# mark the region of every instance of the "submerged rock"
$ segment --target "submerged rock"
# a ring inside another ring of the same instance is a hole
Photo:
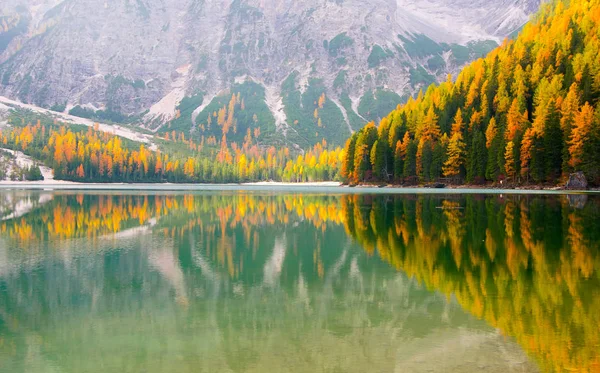
[[[586,190],[588,187],[588,183],[586,178],[583,172],[579,171],[570,175],[569,179],[564,187],[569,190]]]

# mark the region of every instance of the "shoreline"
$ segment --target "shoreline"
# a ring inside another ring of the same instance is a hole
[[[468,185],[450,186],[443,188],[430,188],[418,186],[408,187],[390,185],[386,186],[364,185],[350,186],[337,182],[308,182],[304,183],[268,182],[217,184],[135,183],[84,183],[54,180],[47,180],[35,182],[9,181],[0,181],[0,192],[12,190],[45,190],[68,191],[122,191],[141,192],[145,191],[160,192],[244,191],[265,192],[296,192],[312,192],[338,194],[359,194],[363,193],[380,194],[540,194],[560,194],[564,195],[571,194],[600,194],[600,190],[596,189],[586,190],[567,190],[554,187],[545,189],[538,186],[505,189],[482,186],[472,186]]]

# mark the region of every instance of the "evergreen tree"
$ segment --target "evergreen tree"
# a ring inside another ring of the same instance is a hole
[[[500,166],[498,158],[499,150],[501,146],[501,136],[497,127],[495,118],[492,118],[489,123],[486,132],[486,148],[488,149],[488,153],[489,157],[486,166],[486,170],[485,175],[488,180],[497,180],[498,176],[500,173]]]
[[[419,178],[424,181],[430,181],[432,172],[433,153],[432,146],[429,142],[424,142],[421,140],[418,151],[420,155],[417,157],[419,165],[421,165],[419,174]]]
[[[370,157],[370,161],[373,172],[373,175],[377,180],[381,180],[383,177],[383,173],[385,172],[384,167],[384,162],[385,162],[384,158],[385,154],[384,155],[383,147],[379,141],[380,140],[376,140],[371,150]]]
[[[411,140],[408,144],[406,153],[406,157],[404,163],[404,167],[403,174],[405,178],[417,176],[417,170],[416,165],[417,157],[418,145],[415,140]]]
[[[444,141],[441,142],[437,142],[434,146],[432,155],[432,159],[430,171],[430,180],[436,180],[442,176],[442,171],[445,159],[446,150],[444,146]]]
[[[44,180],[44,178],[41,171],[39,166],[34,164],[34,165],[30,166],[27,171],[25,177],[26,180],[31,181],[39,181]]]
[[[487,160],[486,143],[484,135],[479,131],[474,131],[471,149],[471,155],[469,159],[467,171],[467,181],[472,182],[480,182],[485,180],[486,162]]]
[[[557,180],[561,175],[561,169],[563,162],[563,147],[564,139],[560,124],[560,114],[555,105],[551,105],[547,120],[543,138],[543,145],[545,161],[545,175],[547,180],[550,181]]]
[[[569,174],[571,170],[570,160],[569,141],[571,137],[572,127],[576,116],[579,110],[580,103],[579,92],[577,83],[572,83],[566,96],[562,102],[560,110],[560,126],[563,135],[562,152],[562,168],[563,174]]]

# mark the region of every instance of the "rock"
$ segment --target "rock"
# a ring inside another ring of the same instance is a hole
[[[423,186],[426,188],[441,189],[446,188],[446,185],[442,183],[433,183]]]
[[[565,186],[565,189],[570,190],[586,190],[588,187],[588,183],[586,178],[583,172],[579,171],[570,175],[569,179]]]
[[[469,41],[500,40],[522,26],[539,6],[540,0],[432,0],[423,5],[404,0],[340,1],[288,0],[139,0],[135,1],[61,0],[1,0],[0,15],[25,20],[22,28],[9,29],[0,43],[0,95],[47,107],[57,104],[80,105],[97,109],[107,108],[125,115],[136,115],[148,112],[143,118],[150,129],[175,116],[175,107],[183,97],[203,91],[204,105],[208,105],[215,96],[232,88],[234,82],[252,81],[264,87],[266,106],[261,104],[260,110],[270,109],[283,133],[287,126],[283,100],[282,83],[292,77],[286,84],[302,94],[313,79],[320,81],[317,89],[327,91],[328,106],[326,139],[341,142],[350,135],[349,117],[359,115],[358,108],[371,101],[376,107],[394,109],[403,96],[416,95],[432,79],[444,81],[448,73],[456,73],[467,61],[452,55],[454,49],[446,45],[463,44],[469,61],[481,55],[478,45],[471,47]],[[417,74],[426,76],[414,84],[412,66],[421,68]],[[352,92],[349,102],[342,104],[341,91]],[[384,94],[373,97],[372,92],[379,87],[387,87]],[[433,59],[442,67],[431,69],[425,62]],[[190,114],[187,129],[193,125]],[[306,111],[311,117],[314,106]]]

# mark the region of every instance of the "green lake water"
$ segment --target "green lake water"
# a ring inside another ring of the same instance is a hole
[[[242,191],[165,192],[157,191],[0,191],[0,372],[500,372],[600,372],[600,197],[596,195],[443,194],[327,193],[315,189],[268,192],[253,189]]]

